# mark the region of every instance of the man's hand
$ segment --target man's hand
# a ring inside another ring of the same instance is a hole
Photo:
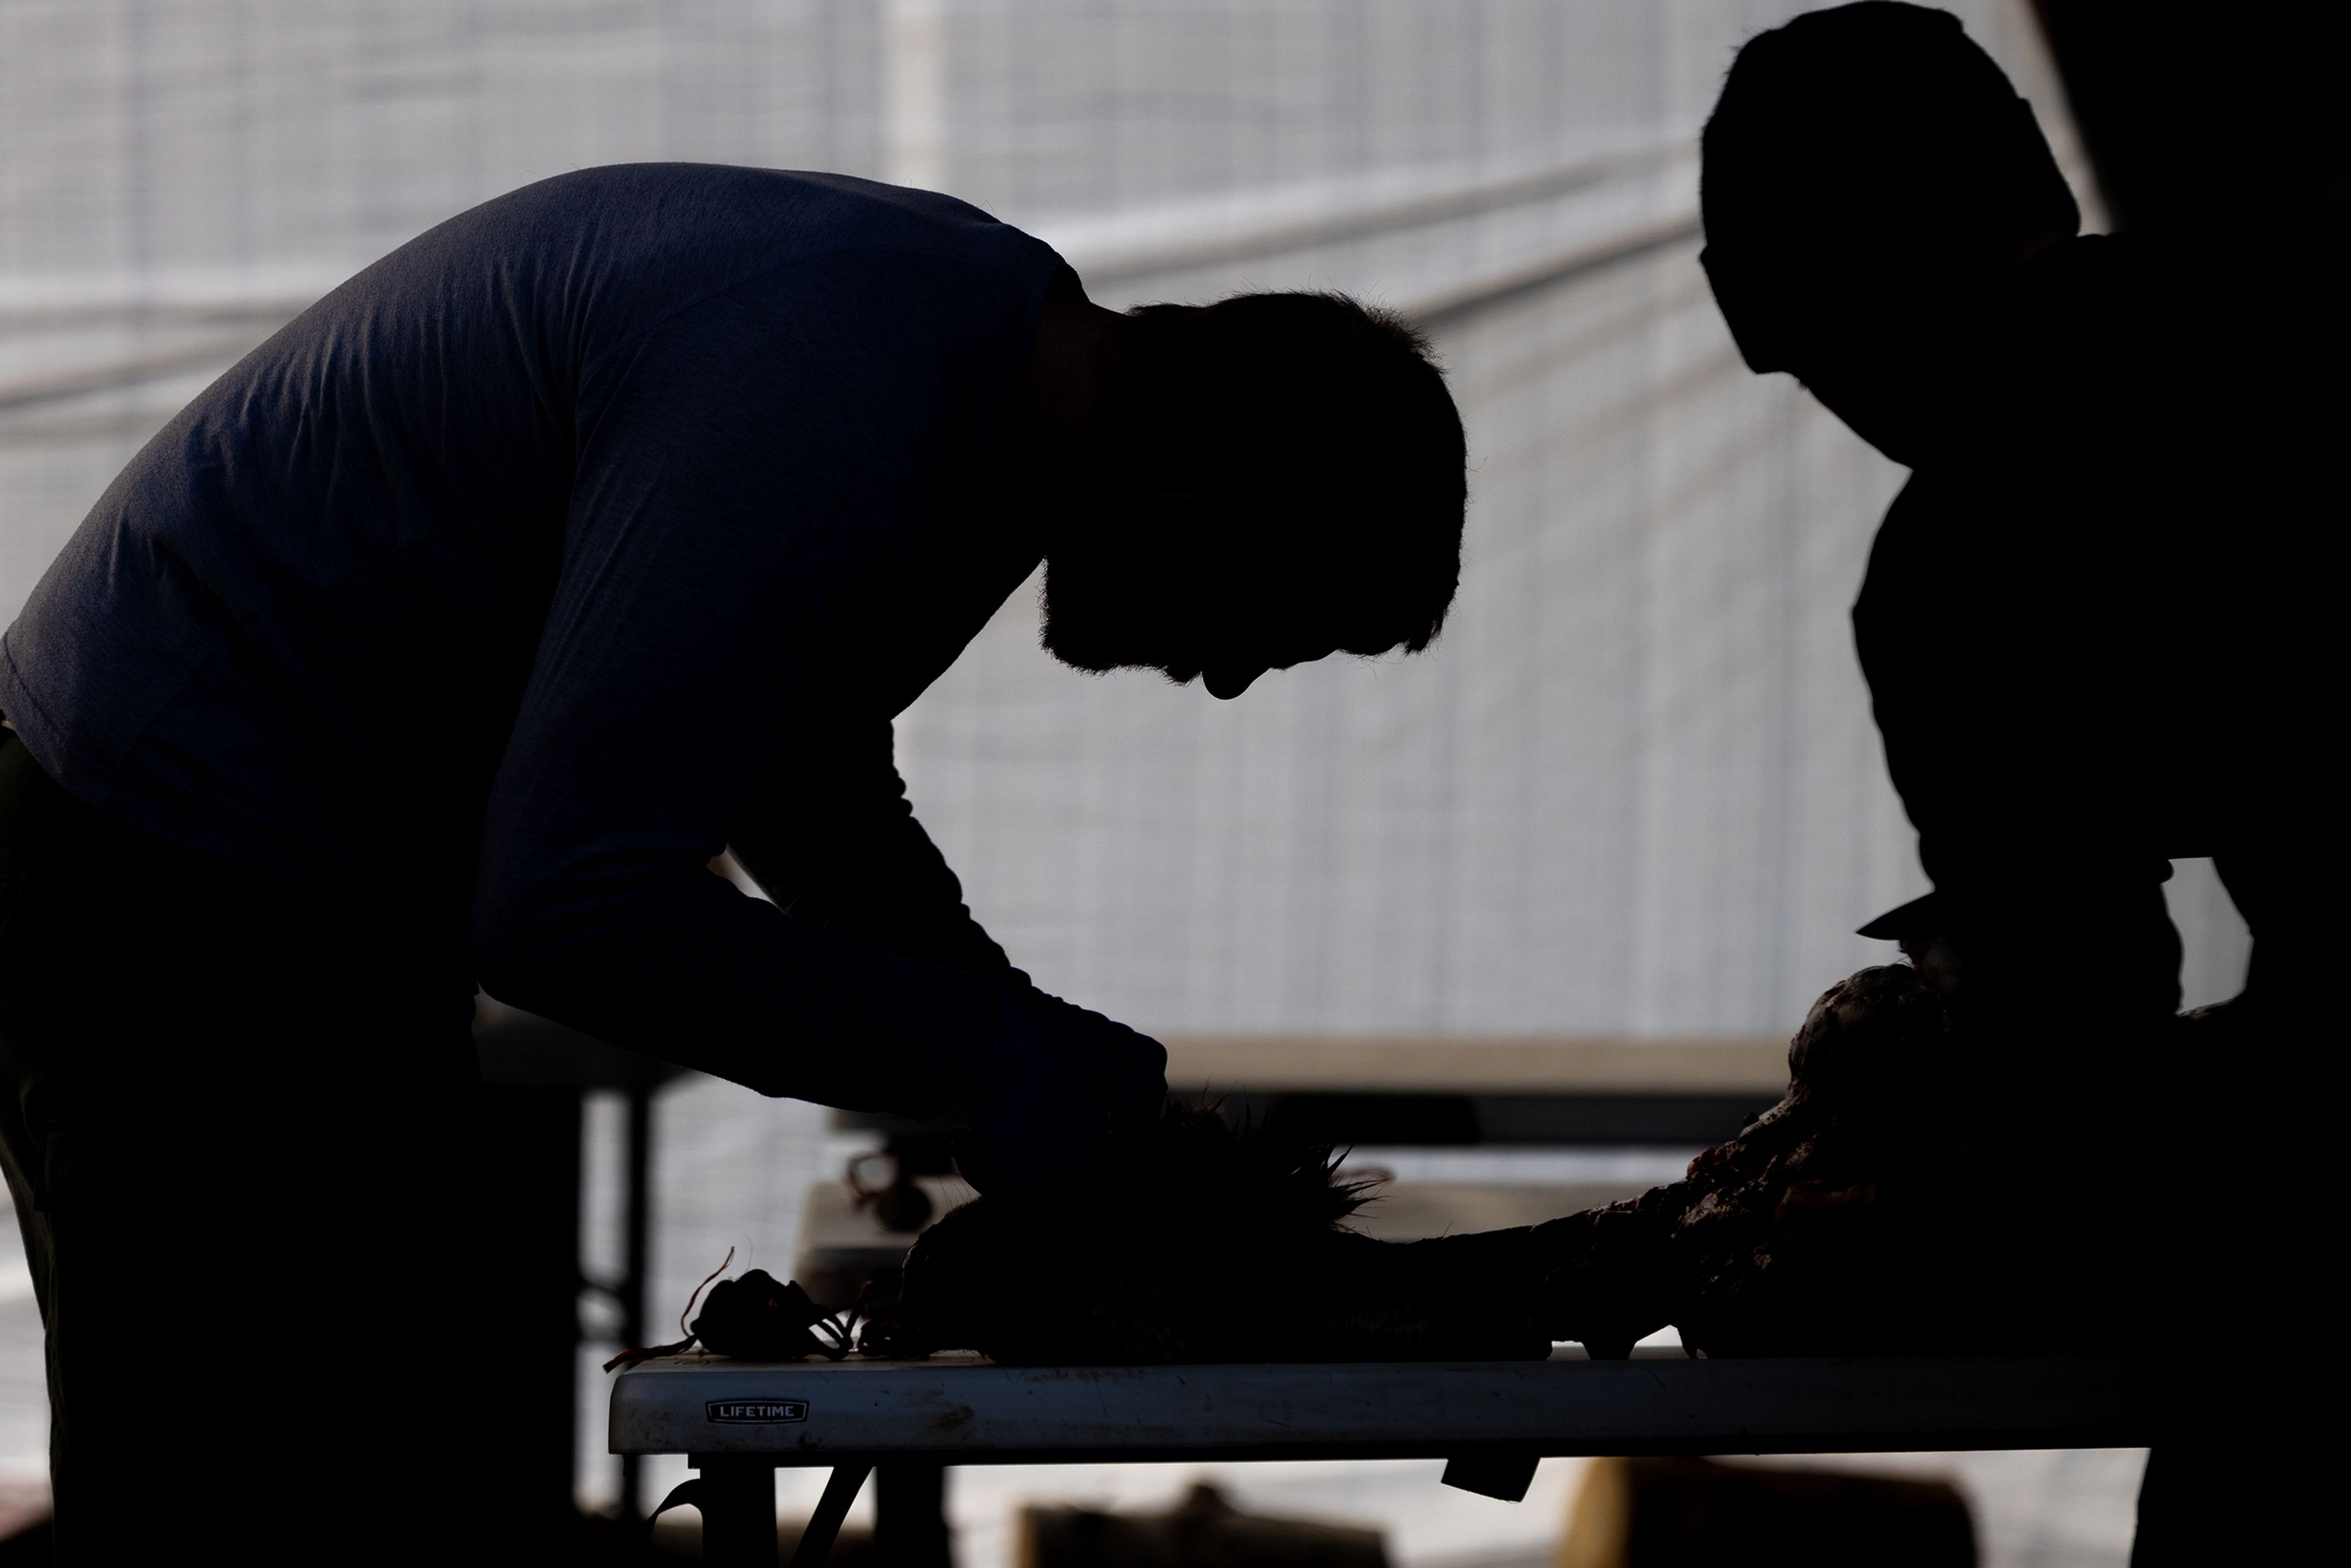
[[[1158,1042],[1105,1017],[1040,991],[1014,971],[999,981],[1000,1010],[990,1058],[962,1103],[972,1134],[957,1142],[957,1161],[968,1181],[982,1191],[1018,1188],[1075,1165],[1119,1129],[1145,1123],[1157,1115],[1165,1093],[1165,1051]]]

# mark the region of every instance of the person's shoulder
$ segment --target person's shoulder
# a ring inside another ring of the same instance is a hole
[[[2340,282],[2351,256],[2351,204],[2327,200],[2281,212],[2263,228],[2207,224],[2078,237],[2033,265],[2023,301],[2043,329],[2109,324],[2158,348],[2173,343],[2191,353],[2207,338],[2241,337],[2250,331],[2282,329],[2304,338],[2343,316],[2346,292]]]
[[[2137,443],[2148,428],[2149,416],[2177,393],[2180,349],[2191,331],[2179,301],[2137,238],[2088,234],[2065,240],[2032,257],[2003,289],[1970,370],[1981,382],[1965,401],[1944,482],[2038,493],[2060,472],[2078,470],[2093,455]]]
[[[472,299],[489,311],[539,310],[571,322],[589,363],[669,325],[691,330],[702,308],[725,297],[822,295],[835,315],[869,296],[889,293],[893,309],[934,300],[954,314],[990,300],[1039,298],[1061,260],[1047,245],[954,197],[840,174],[708,163],[650,162],[585,168],[536,182],[461,213],[394,252],[340,290],[340,303],[376,311],[388,301]]]
[[[2346,257],[2351,257],[2351,201],[2328,197],[2279,208],[2259,225],[2213,222],[2189,223],[2108,235],[2084,236],[2083,249],[2095,248],[2110,275],[2127,283],[2147,280],[2251,283],[2260,279],[2298,282],[2310,274],[2324,277],[2331,286],[2338,281]]]
[[[2210,224],[2077,238],[2034,268],[2015,337],[2033,361],[2036,412],[2075,442],[2105,440],[2168,453],[2174,463],[2197,447],[2218,453],[2221,426],[2255,439],[2261,427],[2301,430],[2317,410],[2325,421],[2341,418],[2345,383],[2332,371],[2351,350],[2351,292],[2342,287],[2351,235],[2346,203],[2327,202],[2280,213],[2263,228]]]
[[[948,194],[843,174],[811,172],[749,170],[735,172],[754,177],[741,187],[748,199],[769,204],[795,227],[795,247],[810,256],[843,252],[887,252],[1038,277],[1048,276],[1061,265],[1060,256],[1046,244],[975,205]]]
[[[1996,309],[1996,329],[1991,341],[2003,356],[2052,359],[2082,351],[2111,334],[2120,321],[2138,314],[2151,278],[2144,246],[2116,236],[2094,234],[2067,238],[2033,256],[2011,279]]]
[[[871,207],[970,222],[995,223],[990,214],[952,197],[895,186],[848,174],[758,166],[683,162],[644,162],[588,167],[545,178],[512,191],[486,204],[562,208],[661,205],[674,207],[705,206],[714,210],[790,210],[808,214]]]
[[[707,163],[653,162],[589,168],[549,178],[484,206],[528,224],[559,223],[624,244],[632,239],[670,252],[690,244],[773,264],[847,250],[892,250],[1029,269],[1058,260],[1044,244],[959,198],[841,173]]]

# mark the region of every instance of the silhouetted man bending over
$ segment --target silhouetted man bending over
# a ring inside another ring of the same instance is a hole
[[[32,1252],[49,1336],[60,1543],[79,1561],[123,1560],[229,1500],[238,1463],[266,1467],[268,1509],[341,1513],[335,1539],[402,1537],[380,1490],[396,1467],[460,1474],[467,1412],[351,1399],[352,1355],[494,1343],[497,1288],[459,1243],[473,989],[772,1094],[921,1115],[956,1105],[977,1134],[977,1178],[1017,1183],[1065,1166],[1165,1092],[1157,1043],[1035,989],[965,909],[957,883],[911,814],[891,757],[891,725],[1044,559],[1048,647],[1081,670],[1148,666],[1232,698],[1266,671],[1332,653],[1426,646],[1455,591],[1464,497],[1463,434],[1442,380],[1410,329],[1332,297],[1263,296],[1121,316],[1094,307],[1049,247],[952,199],[838,177],[653,164],[591,171],[538,183],[452,219],[337,289],[216,382],[148,445],[99,503],[5,637],[0,771],[0,1145]],[[205,1442],[158,1462],[153,1348],[163,1332],[189,1366],[267,1333],[281,1348],[203,1410]],[[748,899],[706,867],[728,845],[776,903]],[[287,1424],[337,1410],[330,1439]]]
[[[1879,532],[1854,622],[1888,760],[1936,893],[1870,928],[1928,950],[1978,1061],[1982,1114],[2104,1190],[2048,1193],[2053,1214],[2076,1205],[2081,1247],[2099,1246],[2127,1204],[2161,1218],[2164,1237],[2127,1266],[2167,1349],[2236,1348],[2294,1322],[2339,1226],[2294,1209],[2288,1175],[2325,1143],[2306,1108],[2339,1040],[2344,856],[2339,820],[2341,450],[2346,424],[2341,223],[2328,214],[2284,214],[2270,234],[2077,238],[2078,212],[2026,105],[1949,14],[1889,3],[1809,14],[1743,48],[1704,136],[1705,266],[1750,367],[1793,373],[1861,436],[1915,471]],[[2243,1504],[2228,1468],[2294,1450],[2294,1416],[2237,1401],[2196,1405],[2179,1389],[2179,1447],[2161,1451],[2143,1500],[2142,1561],[2210,1550],[2183,1497]],[[2177,1027],[2179,947],[2160,893],[2174,856],[2212,856],[2258,940],[2253,971],[2225,1027]],[[2161,1179],[2192,1158],[2198,1188],[2243,1182],[2248,1200],[2225,1222],[2181,1209]],[[2272,1521],[2286,1471],[2240,1478]]]

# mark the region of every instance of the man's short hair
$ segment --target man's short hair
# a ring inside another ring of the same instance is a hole
[[[1203,308],[1157,304],[1133,310],[1138,375],[1129,378],[1137,402],[1126,411],[1141,461],[1165,465],[1165,488],[1198,494],[1233,555],[1233,570],[1276,601],[1270,607],[1357,654],[1426,648],[1437,634],[1458,586],[1466,492],[1466,444],[1459,416],[1424,334],[1402,318],[1332,292],[1280,292],[1237,296]]]
[[[1940,268],[1957,276],[2037,235],[2078,229],[2079,211],[2031,112],[2001,69],[1949,12],[1889,0],[1863,2],[1805,14],[1750,40],[1740,51],[1702,137],[1701,204],[1712,262],[1733,262],[1746,279],[1771,273],[1775,259],[1821,282],[1843,266]]]

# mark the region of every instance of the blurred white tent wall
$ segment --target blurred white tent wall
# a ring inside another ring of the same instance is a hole
[[[8,613],[113,472],[177,404],[307,298],[443,216],[531,179],[601,162],[679,158],[835,169],[942,186],[1061,245],[1106,304],[1256,287],[1343,287],[1430,319],[1468,422],[1476,472],[1466,580],[1447,636],[1428,656],[1298,669],[1226,706],[1142,675],[1079,678],[1035,649],[1033,593],[1023,592],[899,729],[914,800],[993,929],[1044,984],[1157,1030],[1447,1033],[1785,1033],[1823,985],[1886,950],[1846,933],[1923,884],[1880,761],[1844,621],[1876,517],[1901,477],[1782,379],[1756,380],[1739,364],[1694,265],[1695,134],[1736,44],[1799,6],[1712,0],[620,0],[590,5],[506,0],[18,0],[0,11],[0,613]],[[2073,137],[2024,5],[1980,0],[1957,7],[2032,99],[2069,160]],[[2222,902],[2199,884],[2190,968],[2206,990],[2227,990],[2241,947]]]

